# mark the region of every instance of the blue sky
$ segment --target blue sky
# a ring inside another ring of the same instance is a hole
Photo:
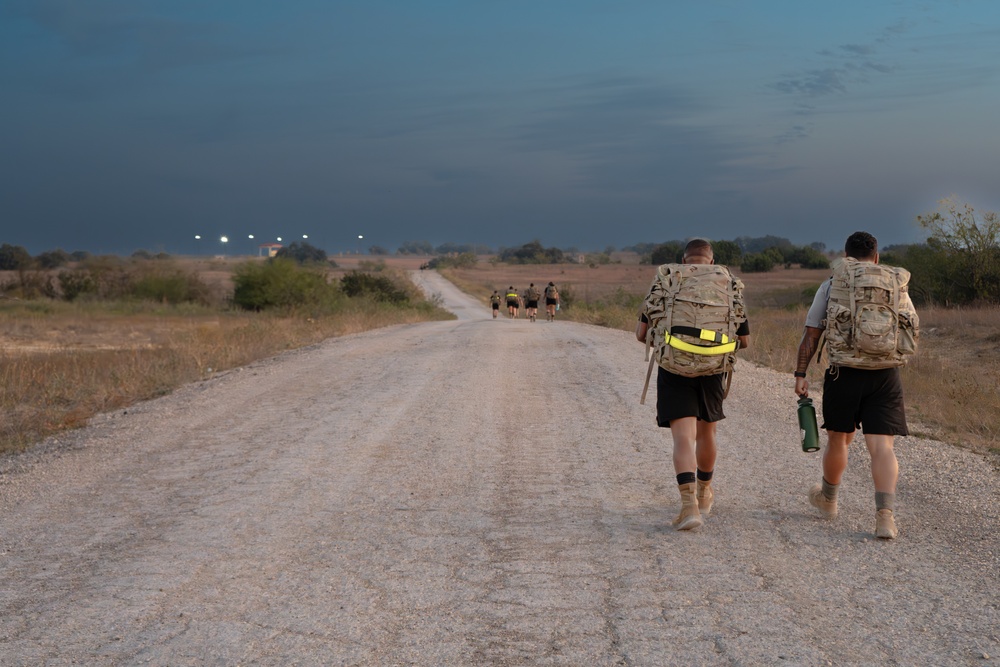
[[[589,249],[699,236],[719,239],[774,234],[802,244],[820,240],[835,248],[856,228],[873,232],[884,245],[924,239],[914,220],[951,194],[979,209],[1000,210],[1000,4],[992,0],[911,2],[767,0],[576,0],[394,0],[278,2],[251,0],[3,0],[0,11],[0,241],[24,246],[34,253],[55,248],[124,253],[140,248],[173,253],[218,253],[225,234],[230,252],[250,252],[259,241],[302,239],[333,253],[377,244],[391,249],[408,240],[514,246],[530,241]]]

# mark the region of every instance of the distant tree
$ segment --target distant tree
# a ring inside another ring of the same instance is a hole
[[[671,241],[655,246],[651,253],[650,262],[656,266],[669,263],[678,263],[682,260],[684,245],[679,241]]]
[[[735,241],[744,253],[758,253],[772,247],[779,248],[790,248],[792,245],[791,241],[785,238],[769,235],[762,237],[751,237],[745,236],[737,237]]]
[[[781,260],[780,252],[772,252],[772,248],[767,251],[756,253],[745,254],[742,258],[740,268],[745,273],[762,273],[771,271]]]
[[[830,267],[829,259],[820,251],[810,246],[796,247],[792,252],[785,257],[786,262],[799,264],[802,268],[813,269],[825,269]]]
[[[712,241],[713,252],[715,263],[728,266],[739,266],[742,258],[742,252],[739,245],[735,241],[722,240],[718,241]]]
[[[324,250],[317,248],[306,242],[292,242],[292,243],[278,250],[275,257],[286,259],[290,259],[301,265],[308,264],[318,264],[327,262],[327,254]]]
[[[368,254],[375,256],[385,256],[390,254],[389,250],[381,246],[375,245],[368,248]]]
[[[41,253],[34,258],[38,266],[43,269],[51,269],[60,267],[65,265],[72,261],[72,257],[65,251],[61,249],[54,250]]]
[[[553,264],[566,261],[564,251],[554,247],[544,248],[538,239],[519,247],[502,249],[499,254],[500,260],[508,263],[521,264]]]
[[[616,252],[616,247],[612,245],[608,245],[604,248],[603,253],[610,256],[612,253]]]
[[[32,268],[34,264],[34,260],[24,247],[5,243],[0,246],[0,270],[17,271],[24,271]]]
[[[396,252],[401,255],[429,255],[434,254],[434,249],[433,245],[426,241],[404,241]]]
[[[940,201],[938,211],[917,216],[918,223],[930,232],[928,247],[941,253],[957,270],[952,278],[970,288],[975,300],[994,302],[1000,301],[1000,215],[993,211],[988,211],[978,214],[970,204],[958,202],[953,196]]]
[[[148,251],[144,249],[138,249],[131,253],[131,258],[135,259],[144,260],[150,260],[154,258],[153,254]]]
[[[807,246],[821,253],[826,253],[826,244],[822,242],[812,242]]]
[[[91,257],[91,252],[80,250],[69,253],[73,261],[83,261]]]

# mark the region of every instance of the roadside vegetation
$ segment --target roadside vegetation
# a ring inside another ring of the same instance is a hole
[[[0,453],[21,450],[47,436],[84,424],[91,416],[168,393],[180,385],[332,337],[398,324],[450,318],[450,314],[429,302],[402,273],[376,264],[367,270],[343,271],[307,250],[300,262],[295,256],[239,263],[187,261],[155,256],[69,258],[58,265],[0,272]]]

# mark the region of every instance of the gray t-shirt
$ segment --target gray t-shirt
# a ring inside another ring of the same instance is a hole
[[[830,294],[831,280],[827,279],[818,289],[815,295],[814,300],[806,316],[805,326],[815,328],[824,329],[823,321],[826,317],[827,308]]]

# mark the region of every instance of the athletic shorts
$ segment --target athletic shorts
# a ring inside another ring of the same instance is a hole
[[[506,303],[508,308],[512,307],[516,307],[515,308],[519,306],[519,303],[515,300],[508,300]]]
[[[500,306],[500,304],[498,303],[493,303],[492,305],[492,309],[495,310],[499,310]]]
[[[558,300],[556,299],[550,298],[546,298],[546,305],[556,305]]]
[[[822,428],[837,432],[850,433],[862,427],[863,433],[883,435],[908,435],[899,368],[864,370],[840,366],[828,369],[825,374],[822,412],[824,423]]]
[[[690,378],[678,375],[658,367],[657,384],[657,426],[668,428],[672,420],[692,416],[703,422],[716,422],[725,418],[723,411],[723,398],[725,391],[725,375],[721,374]]]
[[[536,300],[527,300],[526,303],[526,308],[533,308],[537,309],[538,305],[538,301]]]

